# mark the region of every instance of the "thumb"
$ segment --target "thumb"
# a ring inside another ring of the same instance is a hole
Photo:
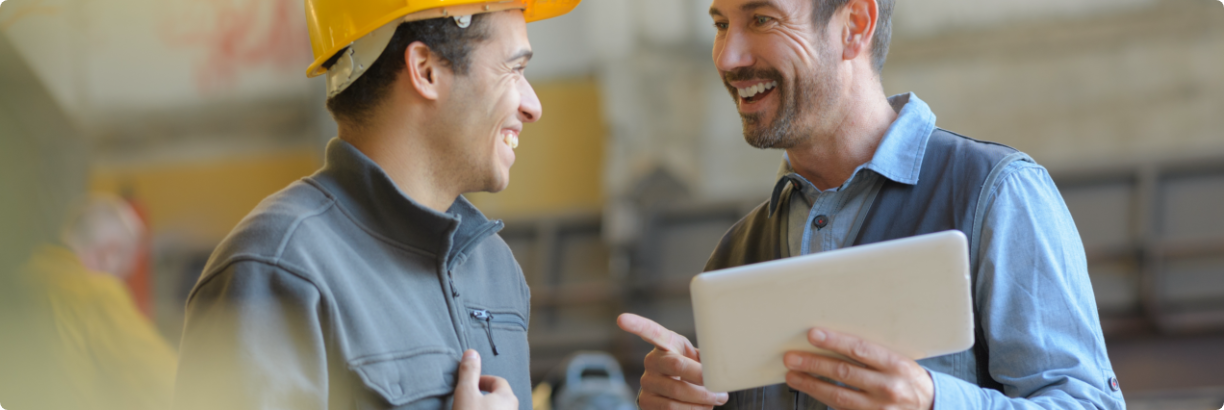
[[[465,393],[474,393],[479,395],[480,388],[479,388],[481,376],[481,359],[479,355],[475,350],[469,349],[463,355],[459,367],[456,393],[462,392]]]
[[[505,394],[506,393],[513,395],[512,388],[506,379],[500,377],[487,375],[480,377],[480,383],[479,387],[482,392],[499,393]]]

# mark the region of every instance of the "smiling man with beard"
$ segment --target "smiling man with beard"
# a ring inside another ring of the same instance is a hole
[[[486,219],[462,194],[505,190],[522,126],[540,119],[543,108],[523,73],[532,55],[525,23],[567,13],[580,0],[413,0],[307,0],[307,16],[316,59],[307,73],[327,76],[328,108],[339,125],[339,137],[328,143],[324,168],[266,199],[217,247],[188,299],[174,404],[178,410],[302,409],[529,410],[531,406],[528,337],[530,291],[509,247],[497,234],[504,224]]]
[[[912,93],[886,97],[880,79],[889,43],[893,0],[714,0],[710,12],[717,31],[712,58],[742,117],[745,140],[754,147],[786,150],[771,197],[729,230],[706,263],[707,271],[947,230],[960,230],[969,238],[975,317],[975,346],[963,352],[914,361],[867,340],[825,329],[812,329],[807,336],[811,344],[855,360],[851,361],[794,351],[779,358],[789,370],[786,384],[728,393],[710,392],[702,387],[700,353],[687,339],[643,317],[624,313],[617,324],[656,346],[646,357],[639,402],[643,409],[845,409],[1041,409],[1074,408],[1119,409],[1126,407],[1104,345],[1081,240],[1066,206],[1046,170],[1024,154],[1003,145],[974,140],[936,127],[936,119],[929,106]]]

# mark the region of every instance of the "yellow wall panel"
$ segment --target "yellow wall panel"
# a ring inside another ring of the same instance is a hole
[[[606,127],[602,117],[598,86],[593,78],[546,82],[533,85],[543,107],[543,115],[539,122],[526,125],[521,137],[508,188],[498,194],[478,193],[466,195],[472,202],[488,215],[495,218],[520,217],[563,212],[597,210],[603,205],[603,170]]]
[[[310,175],[320,166],[317,154],[307,148],[298,150],[214,161],[165,164],[119,169],[94,169],[91,185],[93,190],[118,193],[127,188],[148,210],[151,228],[156,232],[174,232],[195,240],[214,241],[221,239],[264,198],[302,177]]]

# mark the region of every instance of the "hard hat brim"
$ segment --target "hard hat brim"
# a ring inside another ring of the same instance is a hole
[[[333,56],[359,39],[374,31],[395,21],[407,22],[461,15],[470,15],[516,9],[523,9],[526,23],[543,20],[567,14],[579,4],[581,0],[520,0],[500,1],[474,0],[469,2],[465,0],[456,0],[446,7],[435,7],[422,10],[417,3],[388,13],[385,17],[375,20],[353,33],[347,41],[336,43],[323,53],[315,56],[315,61],[307,68],[307,77],[316,77],[329,71],[322,65]]]

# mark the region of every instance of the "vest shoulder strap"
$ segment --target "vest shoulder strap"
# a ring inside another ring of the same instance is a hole
[[[1005,145],[977,140],[937,128],[932,132],[925,151],[917,184],[911,185],[888,181],[880,190],[855,238],[855,244],[865,244],[955,229],[963,232],[969,240],[969,249],[974,310],[975,341],[971,368],[953,369],[956,375],[982,387],[1001,389],[1001,385],[989,375],[989,353],[977,306],[978,252],[980,248],[982,221],[988,210],[989,187],[995,183],[1009,163],[1019,160],[1030,160],[1025,154]]]
[[[777,212],[770,216],[768,200],[757,207],[735,224],[725,233],[708,260],[703,271],[710,271],[778,259],[782,259],[782,251],[788,245],[781,241],[785,213]]]

